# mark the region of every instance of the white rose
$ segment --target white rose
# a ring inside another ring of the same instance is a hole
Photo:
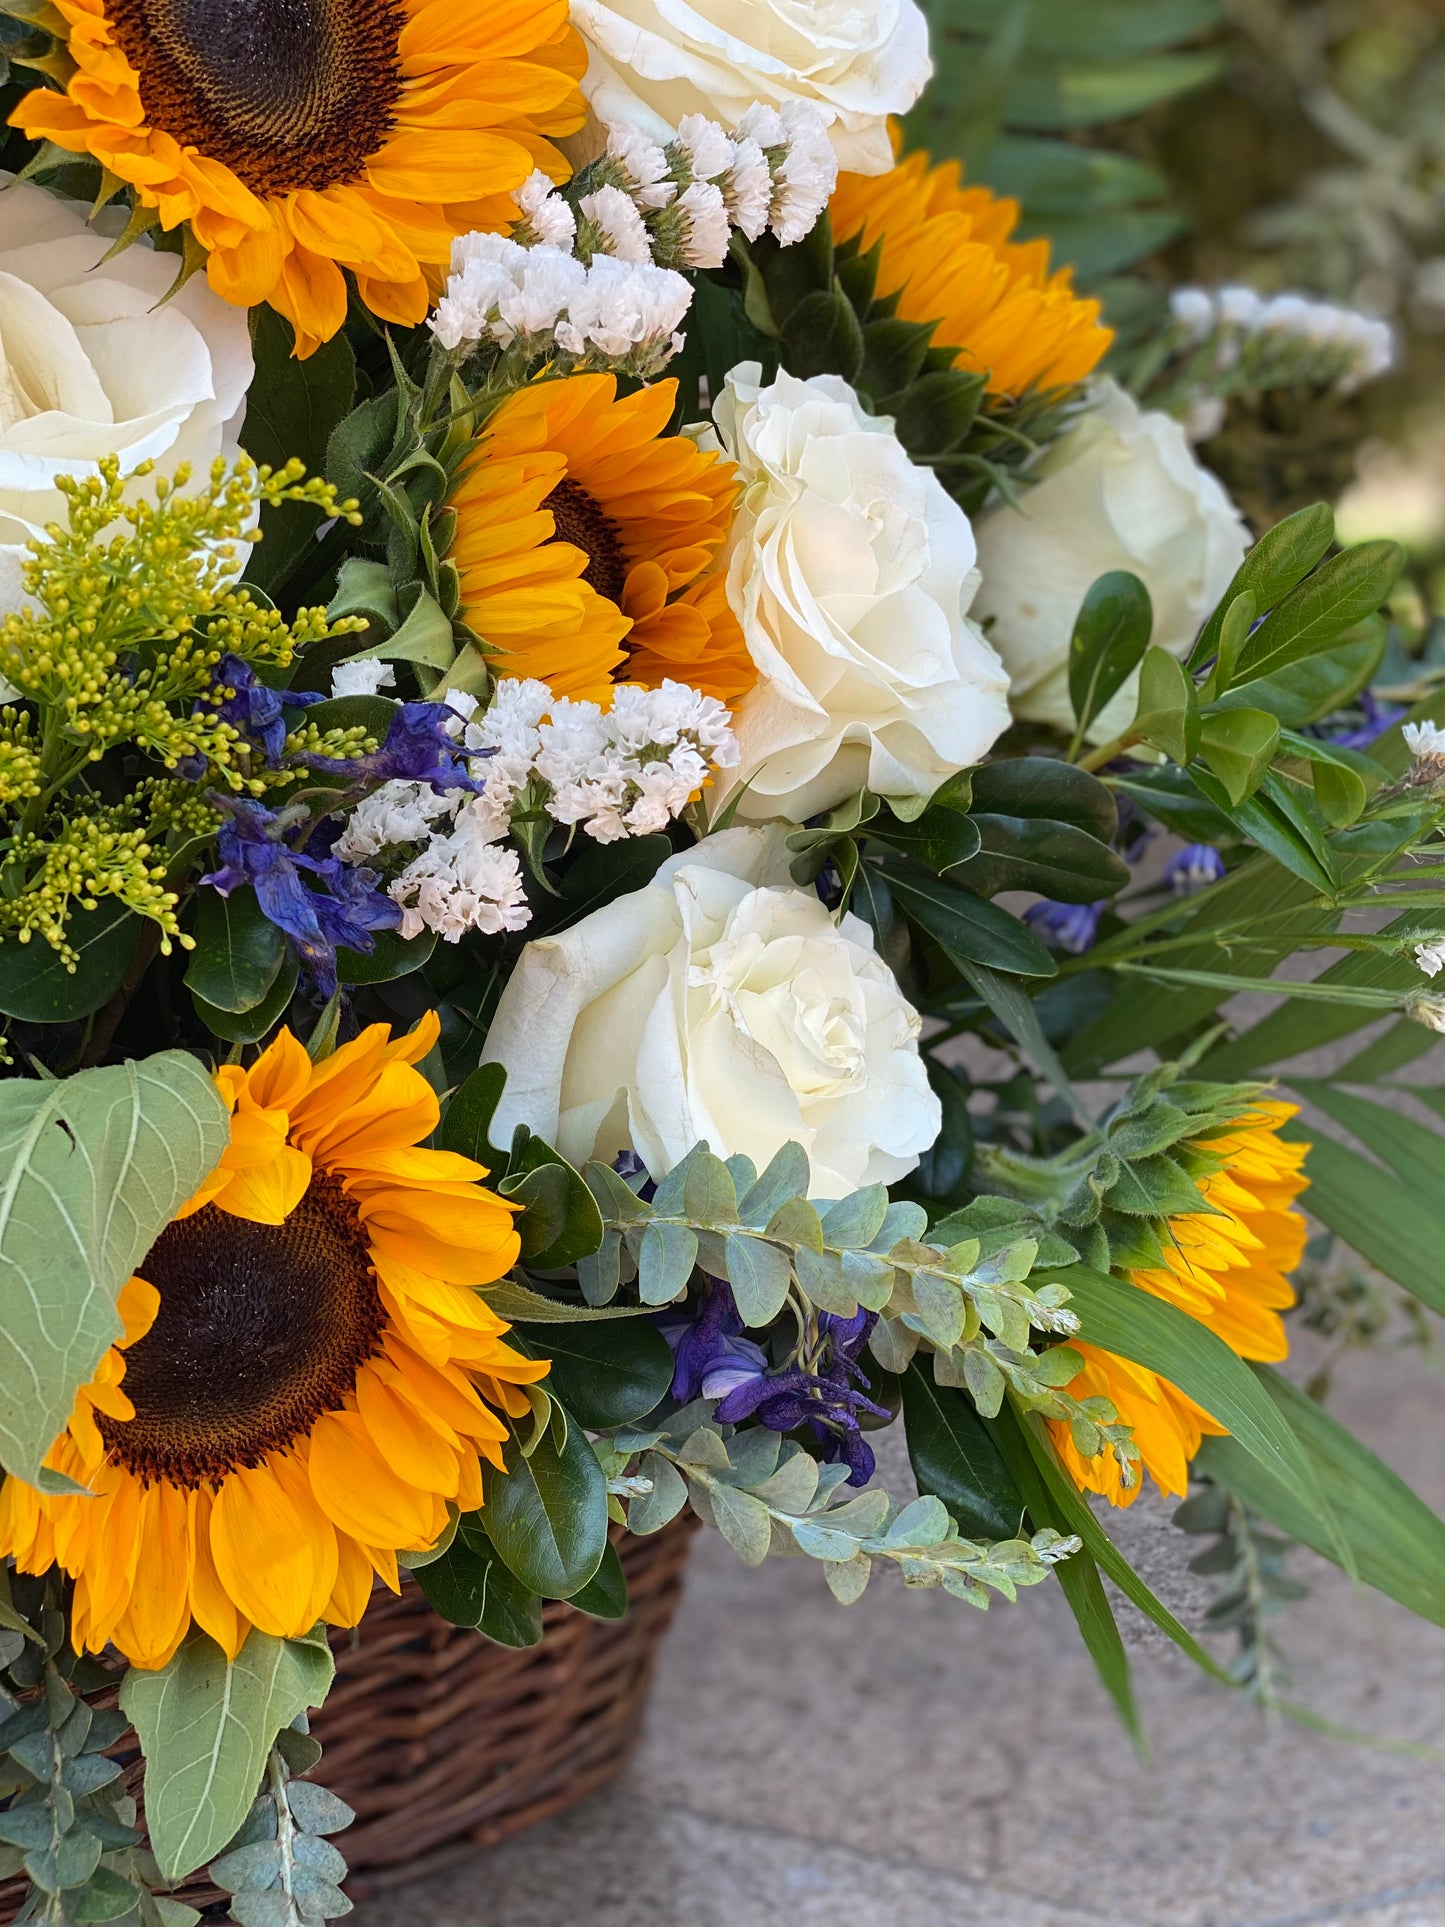
[[[743,1152],[761,1168],[789,1139],[801,1143],[812,1162],[812,1196],[827,1198],[908,1173],[939,1133],[941,1116],[918,1050],[919,1019],[872,946],[869,928],[849,913],[838,926],[815,894],[791,886],[780,832],[734,828],[667,860],[650,886],[606,905],[561,935],[529,943],[501,997],[484,1056],[507,1069],[507,1082],[494,1127],[506,1142],[518,1121],[549,1140],[574,1164],[634,1149],[657,1179],[702,1141],[721,1157]]]
[[[993,648],[966,614],[979,579],[971,524],[931,471],[913,465],[887,420],[866,414],[848,383],[828,374],[801,381],[783,372],[765,389],[756,363],[734,368],[714,409],[717,439],[738,467],[743,488],[727,555],[727,590],[760,677],[733,717],[741,758],[731,785],[750,782],[742,813],[801,821],[865,787],[883,796],[927,796],[951,773],[978,762],[1008,724],[1007,676]]]
[[[20,606],[26,542],[64,515],[64,500],[54,486],[57,475],[94,473],[100,456],[118,455],[125,471],[150,458],[167,474],[186,461],[203,477],[216,455],[235,453],[247,388],[253,373],[247,314],[211,294],[203,276],[194,276],[173,299],[164,299],[180,264],[178,256],[157,253],[143,242],[102,263],[114,237],[114,216],[101,233],[87,224],[85,206],[0,174],[0,238],[0,613]]]
[[[1019,717],[1072,730],[1074,718],[1067,687],[1067,656],[1072,630],[1087,590],[1104,573],[1125,569],[1143,580],[1153,603],[1153,643],[1182,659],[1228,586],[1249,545],[1249,531],[1219,480],[1194,459],[1183,426],[1161,411],[1143,411],[1112,379],[1094,383],[1089,412],[1048,450],[1034,471],[1041,479],[1022,494],[1020,507],[1000,506],[977,524],[978,554],[983,580],[974,607],[979,619],[994,618],[988,631],[1009,672],[1011,704]],[[1091,741],[1106,742],[1129,726],[1137,703],[1137,675],[1102,710],[1089,731]]]
[[[778,109],[793,101],[809,102],[824,115],[840,166],[856,172],[879,175],[894,165],[886,118],[908,111],[932,73],[926,19],[914,0],[812,0],[804,7],[782,0],[572,0],[571,20],[587,41],[589,60],[582,88],[601,123],[630,122],[664,144],[685,116],[699,112],[733,129],[756,102]]]

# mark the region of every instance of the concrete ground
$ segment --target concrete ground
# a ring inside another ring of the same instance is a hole
[[[806,1561],[775,1562],[750,1573],[711,1532],[698,1538],[685,1599],[663,1653],[642,1747],[624,1779],[583,1807],[457,1869],[357,1909],[360,1927],[814,1927],[1445,1927],[1445,1631],[1424,1625],[1302,1551],[1291,1562],[1312,1592],[1279,1626],[1293,1669],[1292,1696],[1341,1727],[1443,1749],[1432,1761],[1265,1720],[1208,1680],[1121,1605],[1154,1752],[1149,1766],[1137,1761],[1101,1693],[1057,1587],[1047,1585],[982,1614],[944,1596],[875,1583],[859,1606],[839,1608]],[[1331,1407],[1438,1508],[1445,1508],[1445,1371],[1419,1356],[1355,1355],[1340,1370]],[[1141,1501],[1126,1520],[1130,1554],[1172,1604],[1197,1622],[1208,1586],[1183,1570],[1182,1538]]]

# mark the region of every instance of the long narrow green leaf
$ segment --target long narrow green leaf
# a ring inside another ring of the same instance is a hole
[[[1112,1541],[1060,1463],[1043,1424],[1035,1413],[1020,1418],[1007,1407],[1014,1424],[995,1422],[994,1431],[1007,1465],[1032,1509],[1026,1466],[1032,1466],[1046,1491],[1051,1516],[1043,1522],[1077,1535],[1102,1571],[1135,1606],[1207,1674],[1228,1686],[1236,1683],[1156,1595]]]
[[[1312,1140],[1309,1162],[1311,1185],[1307,1200],[1310,1211],[1357,1253],[1438,1312],[1445,1313],[1445,1272],[1441,1266],[1441,1220],[1433,1201],[1439,1192],[1425,1195],[1332,1138],[1312,1133],[1297,1121],[1286,1128],[1285,1136]]]
[[[1147,1757],[1147,1743],[1136,1703],[1128,1657],[1092,1552],[1083,1548],[1053,1568],[1103,1686],[1109,1694],[1142,1759]],[[1036,1460],[1037,1441],[1025,1429],[1007,1404],[990,1427],[1037,1529],[1052,1528],[1065,1534],[1079,1530],[1067,1517],[1067,1508],[1059,1503]]]
[[[1396,1110],[1351,1094],[1321,1080],[1291,1080],[1291,1087],[1346,1128],[1407,1183],[1430,1199],[1445,1194],[1445,1138]]]
[[[1403,1481],[1303,1392],[1269,1368],[1255,1367],[1257,1377],[1295,1433],[1330,1491],[1336,1520],[1348,1542],[1361,1579],[1422,1617],[1445,1626],[1445,1525]],[[1291,1485],[1274,1477],[1231,1438],[1210,1438],[1205,1441],[1197,1464],[1278,1527],[1327,1558],[1340,1562],[1332,1536]]]

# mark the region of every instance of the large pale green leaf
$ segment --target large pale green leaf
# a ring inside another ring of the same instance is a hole
[[[132,1668],[121,1688],[121,1708],[137,1730],[146,1764],[145,1807],[151,1845],[165,1878],[175,1881],[215,1856],[238,1830],[258,1790],[267,1755],[277,1732],[305,1709],[322,1704],[335,1670],[325,1639],[279,1640],[253,1630],[233,1662],[206,1634],[193,1629],[167,1666],[153,1673]]]
[[[995,1540],[1009,1540],[1020,1533],[1024,1500],[1011,1478],[992,1432],[963,1391],[935,1383],[931,1362],[919,1354],[902,1376],[903,1412],[910,1460],[921,1492],[932,1493],[944,1502],[966,1536]]]
[[[83,1072],[62,1081],[0,1081],[0,1463],[32,1484],[41,1480],[41,1462],[69,1415],[75,1393],[122,1330],[115,1306],[120,1291],[166,1223],[220,1159],[230,1136],[226,1113],[213,1081],[195,1058],[173,1051],[139,1062]]]
[[[1445,1524],[1389,1469],[1302,1391],[1268,1368],[1255,1367],[1258,1378],[1296,1434],[1329,1491],[1335,1524],[1349,1544],[1360,1578],[1426,1619],[1445,1626]],[[1275,1477],[1228,1437],[1205,1440],[1198,1464],[1281,1529],[1327,1558],[1340,1560],[1334,1534],[1290,1484]]]

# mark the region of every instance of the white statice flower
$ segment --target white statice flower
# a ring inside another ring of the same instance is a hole
[[[811,231],[836,186],[839,164],[821,115],[806,102],[790,101],[777,110],[760,102],[743,115],[737,127],[740,136],[754,140],[772,164],[774,183],[768,222],[781,246],[793,245]]]
[[[101,457],[115,456],[124,475],[148,460],[167,478],[184,462],[203,477],[217,457],[235,456],[254,367],[246,311],[218,297],[199,274],[174,291],[179,258],[140,242],[116,254],[111,246],[125,222],[115,209],[90,222],[88,206],[0,172],[0,615],[24,606],[23,568],[30,559],[26,545],[66,515],[56,478],[95,476]]]
[[[620,188],[608,184],[583,197],[579,203],[580,213],[598,233],[600,251],[625,263],[638,264],[650,263],[652,259],[651,246],[646,225],[632,198]]]
[[[733,130],[757,101],[776,109],[800,102],[817,110],[841,165],[854,171],[881,175],[893,165],[888,118],[908,112],[932,72],[926,17],[915,0],[787,0],[572,0],[570,18],[588,46],[588,65],[581,86],[598,121],[630,121],[664,144],[689,116],[703,116]]]
[[[1409,788],[1431,785],[1445,780],[1445,731],[1431,721],[1406,723],[1402,729],[1403,738],[1412,755],[1412,764],[1402,781],[1402,787]]]
[[[607,255],[597,255],[588,268],[585,284],[570,302],[566,321],[558,324],[556,339],[563,351],[581,359],[594,349],[606,357],[621,358],[633,353],[670,348],[692,299],[692,285],[682,274],[650,264],[631,264]]]
[[[976,529],[982,583],[973,607],[1006,665],[1015,716],[1069,730],[1075,721],[1068,691],[1068,651],[1075,622],[1089,588],[1103,574],[1116,570],[1134,573],[1148,590],[1153,608],[1152,643],[1182,659],[1234,576],[1249,546],[1249,532],[1223,485],[1195,459],[1182,426],[1162,411],[1146,410],[1107,377],[1090,384],[1088,411],[1033,464],[1033,481],[1016,506],[1003,504],[980,517]],[[1090,741],[1106,742],[1129,725],[1137,702],[1137,671],[1091,723]]]
[[[733,162],[721,184],[731,221],[750,240],[757,240],[765,230],[771,206],[773,186],[771,171],[757,139],[744,135],[735,142]]]
[[[363,799],[354,807],[333,847],[333,853],[348,864],[361,864],[395,846],[428,842],[439,819],[450,819],[458,798],[466,792],[441,793],[422,783],[393,779]]]
[[[715,181],[727,171],[734,159],[734,142],[725,129],[704,114],[696,113],[683,116],[677,127],[676,144],[686,162],[693,181]]]
[[[498,838],[506,833],[514,800],[530,780],[540,743],[539,725],[553,705],[553,695],[547,684],[533,679],[503,679],[496,684],[490,705],[480,716],[470,715],[462,735],[463,747],[472,758],[470,773],[485,785],[483,796],[476,801],[475,813]]]
[[[968,519],[930,469],[914,465],[887,420],[868,413],[847,383],[829,374],[802,380],[782,372],[766,386],[757,363],[732,369],[714,407],[715,430],[699,433],[703,446],[719,446],[736,463],[742,491],[724,558],[727,596],[759,676],[733,715],[741,758],[732,786],[748,785],[739,808],[746,817],[781,816],[799,823],[866,787],[882,797],[927,797],[952,773],[979,762],[1008,724],[1007,677],[999,656],[968,613],[978,582],[974,536]]]
[[[492,337],[500,300],[516,291],[528,250],[510,238],[474,231],[453,239],[448,282],[429,324],[442,347],[454,351]]]
[[[1414,951],[1415,959],[1419,968],[1426,976],[1433,978],[1445,968],[1445,940],[1436,940],[1416,944]]]
[[[395,686],[395,671],[391,665],[373,657],[337,664],[332,671],[331,692],[332,698],[359,695],[373,695]]]
[[[516,200],[535,243],[570,251],[576,234],[576,219],[570,204],[557,192],[551,178],[538,168],[517,191]]]
[[[660,145],[631,123],[618,122],[607,129],[607,154],[626,173],[624,188],[639,208],[653,210],[668,206],[676,192],[676,183],[672,178],[668,156]]]
[[[535,770],[551,790],[545,807],[557,821],[581,826],[595,841],[608,842],[661,830],[682,812],[715,770],[735,766],[739,755],[726,710],[717,700],[681,684],[666,680],[658,690],[621,686],[609,711],[587,701],[558,700],[553,707],[550,721],[541,725]]]
[[[792,886],[784,833],[776,829],[726,831],[664,861],[650,886],[600,907],[564,933],[528,944],[500,999],[483,1057],[508,1071],[495,1127],[505,1135],[523,1121],[576,1165],[633,1148],[658,1180],[701,1141],[720,1156],[745,1153],[761,1169],[785,1142],[800,1142],[811,1160],[811,1196],[828,1199],[906,1175],[937,1136],[941,1114],[919,1052],[920,1019],[875,948],[869,927],[849,913],[837,922],[815,893]]]
[[[1192,342],[1201,344],[1215,331],[1218,321],[1215,303],[1204,289],[1195,287],[1179,287],[1171,291],[1169,302],[1171,316],[1177,328]]]
[[[402,908],[401,935],[409,939],[430,928],[452,943],[472,929],[489,936],[525,928],[531,919],[516,851],[501,845],[478,813],[465,803],[458,811],[452,831],[433,838],[388,887],[391,896]]]
[[[511,336],[532,340],[551,335],[557,321],[586,282],[586,268],[573,254],[543,243],[526,250],[526,259],[520,264],[517,286],[499,297],[497,305],[500,327],[494,330],[499,341]]]
[[[694,268],[719,268],[727,258],[730,234],[730,222],[722,188],[708,181],[698,180],[691,183],[678,197],[676,208],[686,221],[686,236],[683,243],[684,265]]]

